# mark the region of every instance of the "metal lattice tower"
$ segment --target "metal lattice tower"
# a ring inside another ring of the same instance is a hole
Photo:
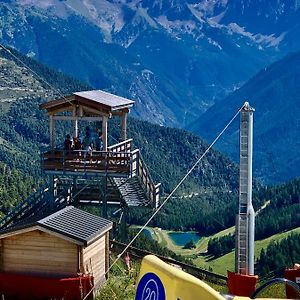
[[[247,275],[254,275],[254,239],[255,217],[255,213],[252,204],[252,165],[253,143],[253,115],[254,109],[250,107],[249,103],[245,102],[240,114],[240,168],[239,191],[239,213],[236,218],[236,240],[235,263],[236,273]]]

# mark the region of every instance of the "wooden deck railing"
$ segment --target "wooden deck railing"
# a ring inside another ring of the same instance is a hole
[[[139,149],[137,149],[131,152],[131,172],[132,176],[138,176],[140,179],[145,189],[145,191],[148,197],[151,201],[153,207],[156,208],[159,206],[159,189],[161,184],[160,183],[155,185],[155,184],[146,165],[140,152]]]
[[[47,151],[41,155],[41,165],[43,170],[49,173],[66,172],[97,173],[102,173],[106,172],[114,174],[123,174],[126,176],[138,176],[146,194],[151,203],[152,207],[157,208],[159,204],[159,194],[160,184],[155,184],[139,150],[131,151],[132,147],[132,139],[127,140],[108,147],[108,151],[93,151],[91,156],[84,150],[74,150],[68,151],[56,149]]]
[[[117,144],[112,145],[107,148],[109,152],[131,152],[132,146],[132,139],[128,139],[128,140],[123,141]]]
[[[53,151],[48,151],[42,154],[41,161],[42,168],[47,172],[51,171],[58,172],[87,172],[96,173],[100,172],[121,173],[129,173],[130,169],[130,160],[131,156],[130,153],[124,152],[113,152],[97,151],[93,151],[91,156],[84,150],[64,151],[66,150],[51,150]]]

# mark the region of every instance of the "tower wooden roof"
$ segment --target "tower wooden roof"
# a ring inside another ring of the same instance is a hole
[[[121,111],[128,111],[128,109],[134,105],[134,101],[100,90],[90,90],[92,91],[76,92],[72,94],[72,95],[57,99],[41,104],[40,107],[41,109],[45,109],[49,112],[53,112],[60,111],[65,108],[67,110],[75,105],[80,105],[88,107],[96,110],[101,111],[108,113],[116,112]]]

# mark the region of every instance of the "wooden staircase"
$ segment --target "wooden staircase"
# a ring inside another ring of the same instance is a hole
[[[119,191],[122,198],[128,207],[137,206],[149,206],[150,201],[147,196],[143,187],[138,177],[136,176],[128,179],[124,178],[114,178],[115,185]]]
[[[140,149],[132,150],[132,140],[128,140],[118,144],[114,146],[111,146],[109,150],[115,153],[129,152],[131,157],[130,162],[130,173],[128,178],[120,177],[114,177],[113,179],[114,183],[120,194],[127,206],[147,206],[155,209],[158,208],[159,204],[160,183],[156,184],[154,182],[139,150]]]

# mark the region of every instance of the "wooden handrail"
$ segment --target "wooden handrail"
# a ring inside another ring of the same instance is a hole
[[[134,139],[127,139],[127,140],[120,142],[116,144],[112,145],[107,148],[109,150],[107,151],[116,152],[130,152],[131,150],[132,144],[132,140]]]
[[[159,190],[160,184],[155,185],[153,180],[147,167],[139,150],[140,149],[137,149],[131,152],[132,159],[131,157],[131,172],[132,176],[138,176],[140,180],[144,187],[146,193],[151,202],[153,207],[157,208],[159,204]]]
[[[41,161],[42,167],[45,171],[74,172],[102,172],[125,173],[130,173],[130,162],[131,156],[130,152],[104,151],[92,151],[92,156],[88,156],[86,153],[86,150],[72,150],[70,151],[60,150],[49,151],[41,154]]]

